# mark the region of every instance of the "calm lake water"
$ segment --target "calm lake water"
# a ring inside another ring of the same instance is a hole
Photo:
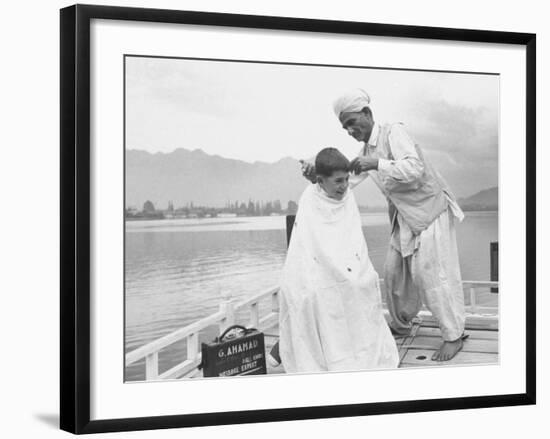
[[[126,222],[125,293],[125,351],[129,351],[217,311],[223,294],[230,294],[235,298],[245,298],[278,284],[281,269],[283,265],[286,251],[285,216],[266,217],[184,219]],[[498,241],[498,217],[496,212],[466,212],[466,218],[457,228],[463,280],[490,280],[490,241]],[[389,237],[389,225],[386,213],[362,215],[363,230],[367,241],[370,256],[375,268],[381,275]],[[180,343],[161,352],[159,362],[161,372],[184,360],[184,344]],[[141,361],[126,368],[126,380],[144,380],[144,363]],[[480,302],[496,304],[497,295],[487,292]],[[203,339],[213,338],[215,328],[203,335]]]

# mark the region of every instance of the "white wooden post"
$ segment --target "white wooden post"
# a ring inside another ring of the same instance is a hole
[[[194,360],[197,358],[198,354],[199,344],[199,340],[198,333],[191,333],[187,338],[187,359],[190,360]]]
[[[232,298],[231,293],[226,293],[222,295],[224,299],[220,305],[220,311],[224,314],[224,318],[221,320],[219,329],[221,334],[224,330],[231,326],[235,324],[235,315],[234,304]]]
[[[279,310],[279,303],[278,294],[278,290],[272,294],[272,312],[278,312]]]
[[[470,287],[470,300],[471,312],[475,314],[476,313],[477,313],[476,294],[475,289],[474,287]]]
[[[158,351],[146,356],[146,380],[153,380],[158,378]]]
[[[250,320],[249,325],[250,327],[259,329],[259,302],[253,302],[250,306]]]

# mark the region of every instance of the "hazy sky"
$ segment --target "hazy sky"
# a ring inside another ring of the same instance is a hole
[[[301,66],[194,60],[126,57],[126,148],[156,152],[170,152],[177,148],[201,149],[207,153],[252,162],[256,161],[273,162],[283,157],[305,158],[314,156],[322,147],[335,146],[352,159],[361,146],[342,130],[332,109],[332,102],[341,92],[354,87],[364,88],[371,95],[374,117],[377,122],[402,122],[433,163],[448,180],[458,196],[469,195],[479,190],[498,185],[498,109],[499,77],[492,75],[464,74],[356,68]]]

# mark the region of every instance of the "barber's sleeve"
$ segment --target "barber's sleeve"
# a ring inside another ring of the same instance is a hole
[[[315,163],[315,156],[312,157],[307,159],[304,159],[300,160],[302,175],[305,178],[313,184],[315,184],[317,180],[314,174],[306,175],[304,172],[305,166],[309,165],[313,167],[314,169]]]
[[[351,171],[349,178],[349,185],[350,189],[352,189],[365,180],[368,176],[368,171],[366,171],[359,174],[356,174],[352,172]],[[359,150],[358,156],[360,156],[364,154],[364,147]]]
[[[418,156],[416,151],[414,142],[406,132],[400,123],[393,125],[389,134],[389,142],[393,157],[393,160],[379,159],[378,170],[381,176],[388,177],[400,182],[409,183],[414,181],[421,177],[424,170],[424,165]]]
[[[363,172],[357,175],[353,173],[350,173],[349,182],[349,186],[351,190],[368,177],[368,172]]]

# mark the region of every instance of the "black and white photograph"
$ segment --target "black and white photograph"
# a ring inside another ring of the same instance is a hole
[[[548,429],[550,382],[545,376],[550,350],[547,310],[550,182],[548,135],[550,29],[543,2],[460,1],[302,2],[291,0],[93,0],[82,4],[32,1],[6,3],[1,29],[3,40],[2,214],[2,437],[51,439],[79,435],[165,439],[422,438],[433,434],[448,439],[513,438]]]
[[[499,139],[501,78],[498,73],[390,68],[383,66],[324,65],[125,54],[124,59],[124,280],[124,377],[126,383],[210,378],[235,379],[250,375],[288,375],[418,368],[448,368],[499,364]]]

